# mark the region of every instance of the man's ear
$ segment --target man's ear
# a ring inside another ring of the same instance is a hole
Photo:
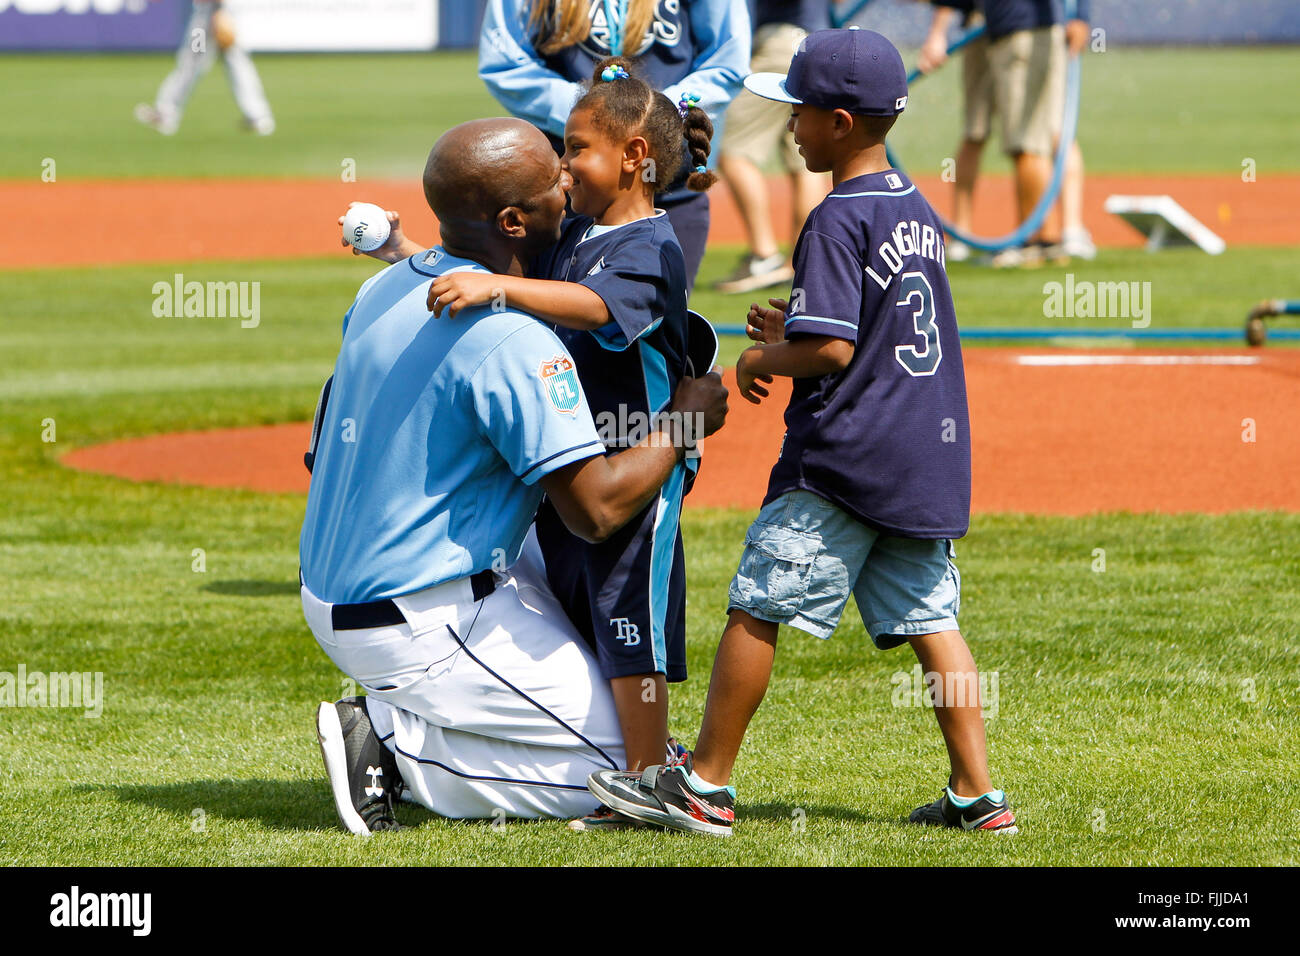
[[[641,170],[649,153],[648,141],[644,137],[634,136],[628,140],[624,147],[622,159],[622,172],[627,173],[635,173]]]
[[[847,111],[842,109],[835,109],[833,113],[833,124],[832,129],[833,137],[837,139],[841,139],[847,136],[853,131],[855,125],[855,119],[853,115]]]
[[[526,223],[526,214],[518,206],[506,206],[498,213],[495,221],[498,231],[507,238],[518,239],[525,237],[527,232]]]

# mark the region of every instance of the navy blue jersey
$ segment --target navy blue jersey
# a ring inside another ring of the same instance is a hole
[[[789,490],[803,489],[830,500],[865,523],[888,534],[917,538],[943,538],[964,536],[969,524],[970,442],[964,373],[956,318],[946,274],[943,231],[937,214],[902,172],[890,170],[844,181],[811,213],[799,237],[794,254],[795,274],[786,324],[788,338],[811,334],[840,337],[856,344],[850,365],[839,374],[794,380],[781,455],[772,472],[766,502]]]
[[[580,43],[543,57],[545,64],[556,73],[575,80],[584,80],[591,76],[596,62],[617,54],[611,42],[621,40],[622,55],[635,60],[638,72],[642,79],[657,89],[666,89],[691,73],[697,48],[687,4],[674,3],[669,0],[657,0],[654,16],[649,29],[643,37],[615,37],[618,25],[607,22],[605,3],[590,3],[591,30],[587,38]]]
[[[597,226],[589,216],[566,220],[559,243],[530,270],[535,277],[582,283],[601,296],[613,320],[595,332],[554,329],[571,352],[601,439],[610,450],[638,444],[652,429],[654,414],[665,409],[686,370],[688,335],[685,268],[682,252],[666,216],[660,211],[654,217],[615,227]],[[672,681],[685,680],[685,574],[679,525],[681,505],[695,462],[679,464],[654,501],[606,541],[591,544],[570,533],[548,502],[539,512],[536,525],[551,587],[580,633],[593,645],[606,678],[662,672]]]
[[[968,15],[976,9],[982,9],[987,23],[989,39],[995,40],[1016,31],[1050,26],[1064,23],[1067,16],[1065,0],[931,0],[936,5],[951,7],[962,11]],[[1090,0],[1077,0],[1074,19],[1090,20]]]
[[[830,0],[752,0],[752,14],[754,29],[770,23],[793,24],[808,32],[831,28],[830,15]]]
[[[556,328],[556,333],[573,353],[596,424],[607,444],[622,446],[623,428],[609,425],[611,417],[654,414],[668,404],[685,367],[687,334],[685,266],[681,248],[666,215],[658,211],[653,217],[614,227],[597,226],[590,217],[574,216],[565,221],[559,242],[532,267],[533,277],[580,283],[600,295],[613,320],[595,333]]]

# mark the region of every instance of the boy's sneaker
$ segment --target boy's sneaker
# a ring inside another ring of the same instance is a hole
[[[1000,800],[995,802],[988,793],[966,807],[960,807],[949,798],[953,795],[950,788],[945,787],[941,797],[933,803],[917,808],[909,815],[909,822],[925,825],[945,827],[970,831],[977,830],[1009,835],[1019,831],[1005,794],[1000,791],[992,792],[1001,795]]]
[[[602,806],[596,810],[582,817],[570,820],[567,825],[568,829],[581,832],[594,831],[603,831],[608,832],[638,829],[644,829],[646,824],[606,807]]]
[[[568,829],[579,831],[599,830],[608,831],[646,828],[647,824],[641,821],[620,813],[605,806],[601,806],[594,812],[569,821]],[[692,759],[692,752],[679,743],[675,737],[669,737],[667,742],[665,766],[674,766],[683,764]],[[630,777],[639,779],[640,772],[622,771]]]
[[[351,697],[334,703],[322,702],[317,711],[317,734],[337,812],[345,828],[354,834],[368,836],[373,831],[399,829],[393,810],[393,800],[402,785],[394,754],[374,735],[363,698]]]
[[[746,256],[730,275],[716,284],[715,289],[722,293],[742,293],[770,287],[793,279],[794,270],[782,253],[778,252],[768,257]]]
[[[690,782],[693,760],[689,754],[673,766],[651,766],[641,773],[607,770],[594,772],[588,779],[588,789],[606,806],[636,820],[672,829],[726,837],[731,835],[734,818],[735,789],[729,786],[710,792],[698,792]]]

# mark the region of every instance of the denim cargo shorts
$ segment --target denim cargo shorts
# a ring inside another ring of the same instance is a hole
[[[885,650],[905,642],[908,637],[956,629],[960,602],[960,577],[951,540],[902,538],[880,534],[826,500],[803,490],[784,494],[764,507],[747,532],[744,552],[729,591],[729,609],[741,609],[762,620],[791,625],[825,640],[834,632],[851,592],[855,596],[864,625],[877,647]]]

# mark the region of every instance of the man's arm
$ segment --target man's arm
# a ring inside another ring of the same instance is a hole
[[[658,426],[638,445],[612,455],[591,457],[555,470],[540,480],[562,521],[575,535],[591,543],[605,540],[650,503],[694,441],[718,431],[725,419],[727,391],[717,370],[701,378],[681,380],[669,410],[672,414],[661,418]]]
[[[429,247],[406,238],[401,227],[399,214],[393,210],[385,210],[390,226],[390,234],[388,240],[381,246],[365,253],[353,246],[352,251],[354,255],[367,255],[390,264],[400,261]],[[341,237],[340,242],[345,247],[351,246],[347,239]],[[341,227],[345,217],[339,216],[338,222]],[[349,203],[349,209],[358,203],[354,201]]]
[[[1091,34],[1089,23],[1090,17],[1090,5],[1088,0],[1078,0],[1074,17],[1067,20],[1065,27],[1068,50],[1071,56],[1078,56],[1085,47]]]
[[[929,31],[920,49],[917,64],[922,73],[929,73],[944,64],[947,60],[948,32],[959,11],[954,7],[935,2],[934,9]]]

